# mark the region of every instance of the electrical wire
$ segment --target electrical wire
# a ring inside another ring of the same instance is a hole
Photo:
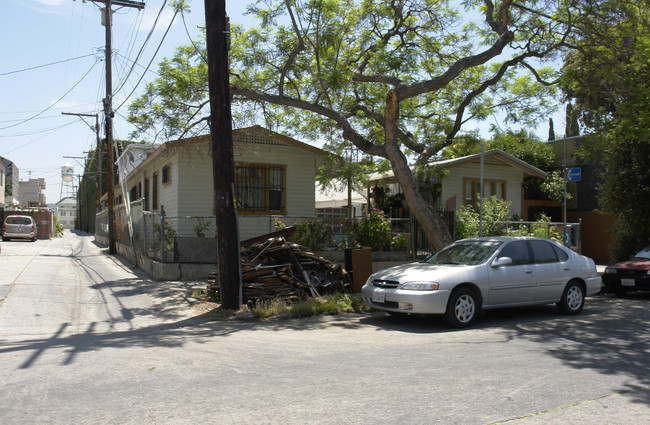
[[[127,101],[130,97],[134,93],[138,86],[142,81],[146,73],[153,62],[170,30],[175,19],[178,14],[178,11],[176,11],[173,16],[154,54],[145,69],[145,72],[143,73],[131,92],[129,94],[118,107],[113,110],[115,111],[119,110]]]
[[[137,63],[141,56],[145,48],[150,40],[157,25],[159,19],[167,3],[167,0],[164,0],[161,8],[158,13],[150,31],[149,32],[135,59],[131,68],[118,87],[113,93],[113,96],[121,90],[124,86],[129,77],[133,71],[136,63]],[[175,19],[176,13],[173,17],[171,23]],[[165,37],[169,29],[169,27],[165,34]],[[158,51],[159,47],[156,51],[156,54]]]
[[[72,123],[68,123],[61,125],[44,129],[37,130],[21,133],[4,134],[0,135],[0,137],[21,137],[38,134],[51,131],[60,129],[72,124],[73,122]]]
[[[2,73],[0,73],[0,76],[4,76],[22,72],[24,72],[41,68],[54,65],[72,61],[94,56],[94,53],[77,57],[58,61],[26,68],[18,70]]]
[[[36,118],[44,113],[49,110],[66,96],[84,80],[90,73],[94,68],[98,62],[97,59],[89,70],[84,74],[80,80],[76,83],[65,93],[57,100],[48,107],[33,116],[15,124],[3,127],[0,127],[0,130],[4,130],[6,129],[15,127],[30,121]]]
[[[6,156],[6,155],[15,151],[23,148],[29,145],[50,135],[56,131],[62,128],[66,127],[75,123],[77,121],[73,121],[69,123],[61,126],[52,130],[45,134],[35,139],[21,145],[13,149],[3,152],[1,156]]]

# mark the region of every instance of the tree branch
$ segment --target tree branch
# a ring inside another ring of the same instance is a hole
[[[276,105],[289,106],[312,112],[326,117],[337,123],[343,130],[343,135],[344,139],[348,140],[365,153],[382,157],[386,157],[386,155],[384,147],[376,145],[366,139],[356,131],[345,117],[339,113],[331,109],[320,105],[289,97],[269,94],[255,90],[232,86],[231,88],[233,95],[243,96],[249,99],[271,103]]]
[[[503,33],[493,45],[488,49],[476,55],[465,57],[458,60],[443,74],[435,78],[429,80],[408,85],[397,88],[396,92],[400,101],[409,98],[414,97],[421,94],[435,91],[445,87],[457,77],[464,70],[481,65],[500,54],[508,43],[514,39],[514,34],[509,31]]]
[[[302,36],[300,32],[289,0],[285,0],[286,7],[291,19],[293,28],[295,33],[298,38],[298,44],[292,51],[289,57],[283,67],[280,74],[279,87],[279,96],[282,97],[284,96],[284,81],[289,69],[295,60],[298,55],[303,51],[305,47]]]

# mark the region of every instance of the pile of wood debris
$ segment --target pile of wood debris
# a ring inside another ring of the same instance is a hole
[[[245,247],[241,251],[242,295],[244,303],[279,297],[289,299],[302,299],[337,292],[352,292],[350,276],[342,267],[314,254],[308,248],[287,241],[282,237],[277,237]],[[212,272],[207,283],[209,289],[219,289],[218,272]]]

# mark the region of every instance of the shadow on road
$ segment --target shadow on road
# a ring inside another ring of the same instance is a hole
[[[86,352],[107,348],[148,347],[181,347],[189,343],[202,344],[243,331],[288,331],[305,332],[338,328],[354,331],[363,328],[373,327],[380,332],[390,331],[417,334],[430,334],[454,332],[456,336],[486,340],[481,334],[498,332],[506,350],[508,342],[525,339],[537,344],[540,356],[553,356],[571,368],[596,370],[603,374],[628,376],[631,383],[616,391],[628,394],[640,403],[650,403],[650,391],[638,391],[650,388],[650,333],[646,330],[650,319],[650,293],[632,294],[622,298],[606,294],[588,298],[583,312],[576,316],[559,315],[554,305],[487,311],[472,329],[464,330],[449,330],[439,317],[415,316],[397,320],[382,313],[341,315],[288,320],[277,319],[262,321],[213,321],[214,316],[211,312],[187,318],[187,305],[182,302],[182,291],[178,285],[152,281],[137,270],[131,270],[133,278],[114,280],[103,280],[81,256],[75,260],[82,262],[95,283],[92,287],[100,293],[109,293],[118,300],[145,294],[159,301],[151,309],[131,309],[123,305],[115,323],[145,318],[151,318],[144,326],[98,332],[96,323],[88,323],[85,331],[78,333],[65,332],[70,324],[64,322],[57,331],[46,337],[0,340],[0,353],[24,352],[28,355],[19,368],[29,368],[35,365],[40,355],[49,350],[64,351],[63,365],[70,365],[80,355]]]

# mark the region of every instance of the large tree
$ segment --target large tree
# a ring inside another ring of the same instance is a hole
[[[589,131],[596,133],[598,137],[591,137],[592,142],[586,154],[603,162],[604,170],[599,188],[599,202],[602,210],[616,215],[617,219],[614,230],[616,244],[611,248],[614,260],[625,259],[650,242],[650,174],[648,170],[650,159],[650,55],[650,1],[612,1],[604,4],[608,9],[603,19],[584,21],[585,31],[575,51],[567,57],[561,83],[568,99],[575,104],[574,110],[579,111],[581,124]]]
[[[448,230],[432,206],[431,192],[418,182],[414,168],[421,167],[457,138],[467,134],[468,123],[487,118],[499,112],[505,121],[534,125],[552,106],[547,99],[556,76],[547,65],[556,61],[571,44],[575,22],[590,14],[593,0],[463,0],[385,0],[261,0],[249,7],[249,14],[259,20],[259,27],[248,29],[233,27],[231,59],[233,101],[240,104],[235,115],[241,120],[263,118],[267,126],[291,132],[304,138],[325,141],[333,148],[342,143],[354,146],[366,155],[387,160],[403,189],[406,201],[425,231],[433,248],[439,249],[451,240]],[[130,120],[141,134],[153,133],[167,139],[204,131],[207,99],[205,80],[204,49],[198,42],[178,49],[174,58],[161,63],[158,79],[149,85],[145,94],[130,106]]]

